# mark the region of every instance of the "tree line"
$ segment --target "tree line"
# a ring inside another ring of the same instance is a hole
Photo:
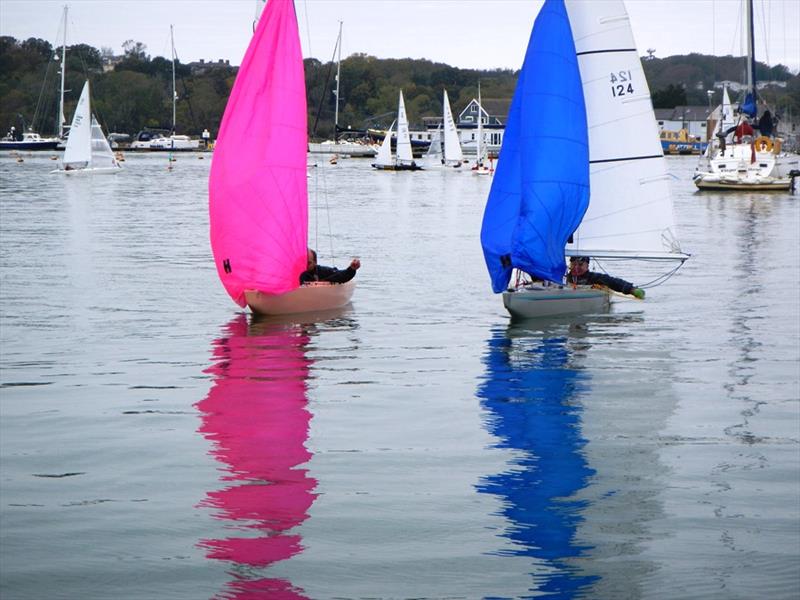
[[[447,89],[454,112],[458,113],[477,95],[479,82],[483,99],[511,99],[519,71],[462,69],[422,59],[380,59],[364,54],[353,54],[341,62],[339,125],[359,130],[369,127],[387,128],[396,115],[398,91],[402,88],[410,120],[420,126],[424,117],[440,117],[442,89]],[[124,55],[114,60],[109,50],[81,44],[66,47],[65,114],[68,124],[84,81],[91,80],[93,109],[107,132],[134,134],[145,127],[170,129],[172,116],[172,62],[164,57],[150,57],[144,44],[130,40],[123,43]],[[32,38],[22,41],[6,36],[0,38],[0,128],[31,127],[43,134],[51,134],[58,129],[58,103],[61,49],[42,39]],[[643,61],[655,108],[669,108],[683,104],[707,104],[707,91],[719,80],[743,81],[744,61],[741,57],[720,57],[693,54],[663,58],[645,57]],[[207,128],[215,138],[238,68],[225,64],[207,63],[196,69],[176,60],[177,132],[197,136]],[[304,61],[308,101],[309,130],[314,139],[332,138],[335,101],[333,90],[335,64],[311,58]],[[786,88],[766,89],[761,95],[778,108],[800,115],[800,77],[781,64],[773,67],[758,63],[757,75],[760,80],[786,81]]]

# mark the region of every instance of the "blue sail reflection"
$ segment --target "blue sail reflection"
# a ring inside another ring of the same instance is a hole
[[[582,519],[580,512],[585,503],[572,499],[594,473],[588,466],[582,452],[585,442],[580,431],[581,405],[573,400],[587,391],[589,375],[571,365],[571,350],[567,329],[539,332],[532,332],[519,325],[511,325],[508,329],[496,330],[488,341],[488,351],[484,358],[488,374],[476,393],[487,412],[486,427],[498,439],[495,447],[516,451],[507,471],[484,478],[477,487],[479,492],[496,495],[503,503],[502,513],[510,523],[502,535],[514,543],[512,547],[499,554],[532,557],[540,566],[533,575],[536,593],[548,593],[555,598],[572,598],[586,591],[597,578],[582,575],[569,564],[569,559],[581,556],[589,548],[575,543],[575,532]]]

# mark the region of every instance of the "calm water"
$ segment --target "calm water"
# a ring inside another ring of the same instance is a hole
[[[50,175],[50,157],[0,157],[0,595],[3,599],[414,598],[797,598],[800,593],[800,259],[800,196],[696,194],[690,181],[695,158],[671,158],[680,240],[693,257],[667,284],[649,290],[646,303],[620,301],[607,316],[513,325],[489,287],[477,236],[490,180],[461,172],[379,173],[357,159],[319,165],[309,182],[325,212],[312,210],[321,262],[343,266],[356,254],[363,262],[352,307],[317,322],[253,321],[231,302],[217,280],[207,241],[206,181],[210,160],[181,156],[170,173],[164,156],[129,156],[122,175],[81,179]],[[639,284],[651,276],[639,265],[610,264],[608,269]]]

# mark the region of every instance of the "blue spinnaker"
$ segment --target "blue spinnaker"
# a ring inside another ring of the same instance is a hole
[[[547,0],[536,19],[513,98],[497,168],[485,209],[481,233],[481,241],[494,292],[505,291],[514,267],[541,279],[560,282],[566,270],[564,249],[568,239],[578,226],[589,205],[589,155],[586,111],[576,51],[566,9],[562,0]]]
[[[756,100],[755,95],[751,92],[747,92],[745,99],[740,108],[741,112],[752,118],[757,115],[757,111]]]

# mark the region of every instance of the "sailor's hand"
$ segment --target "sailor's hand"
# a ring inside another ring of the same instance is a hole
[[[360,268],[361,264],[359,259],[358,258],[354,258],[351,262],[350,264],[350,268],[357,270]]]
[[[644,290],[640,288],[634,288],[632,292],[631,292],[633,296],[642,301],[645,297],[645,290]]]

